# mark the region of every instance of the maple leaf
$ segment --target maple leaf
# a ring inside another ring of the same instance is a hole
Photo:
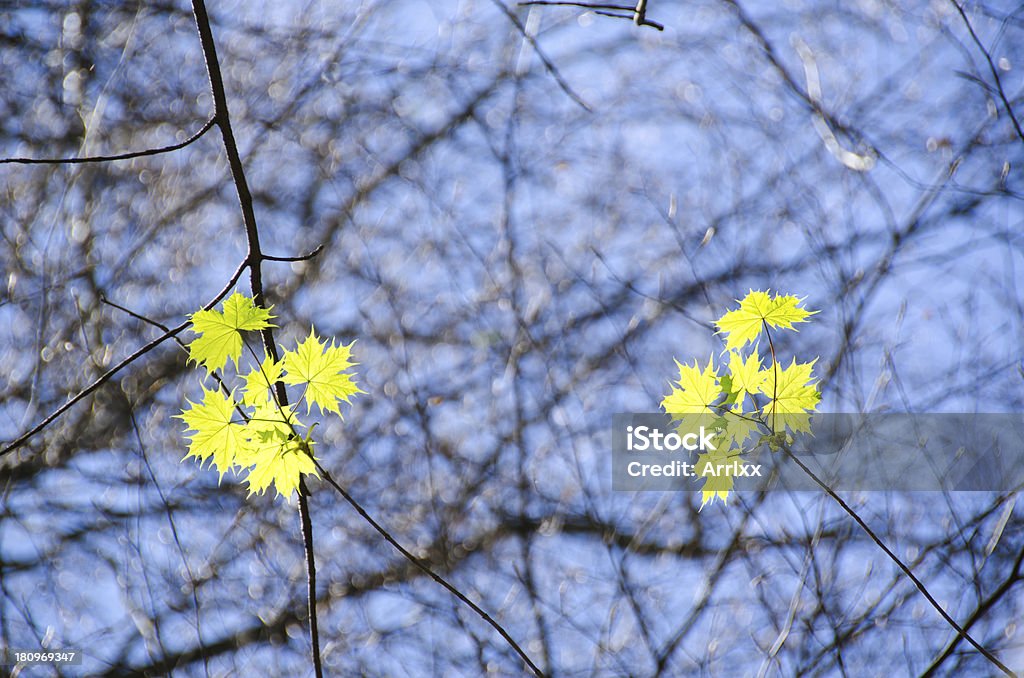
[[[672,387],[671,393],[663,399],[661,406],[668,415],[692,414],[715,415],[715,411],[710,408],[720,396],[722,392],[718,382],[718,376],[712,366],[712,360],[710,356],[707,365],[702,372],[696,359],[693,366],[676,363],[680,373],[680,377],[677,383],[680,388]]]
[[[350,375],[341,373],[356,364],[350,361],[352,344],[335,346],[332,341],[321,343],[315,333],[315,329],[311,327],[310,335],[298,345],[295,350],[285,353],[282,360],[283,367],[286,373],[281,379],[288,384],[305,386],[304,396],[307,402],[307,414],[312,408],[315,403],[322,412],[331,411],[341,416],[338,400],[349,402],[350,397],[363,392],[357,386]]]
[[[294,412],[292,405],[279,406],[276,402],[266,400],[261,403],[257,404],[249,420],[247,429],[252,441],[249,452],[256,452],[261,445],[272,444],[276,441],[282,441],[298,436],[301,429],[306,429],[305,425]],[[244,466],[253,463],[248,456],[239,459]]]
[[[803,300],[792,295],[776,295],[773,299],[767,292],[750,290],[747,296],[742,300],[737,300],[740,305],[739,309],[729,311],[716,321],[719,332],[727,334],[726,350],[734,350],[757,338],[766,324],[773,327],[795,330],[793,323],[805,322],[807,317],[816,313],[799,307]]]
[[[256,406],[265,403],[271,399],[273,384],[280,379],[283,368],[282,363],[273,361],[268,355],[260,365],[244,376],[245,384],[242,400],[244,404]]]
[[[721,442],[717,449],[729,449],[735,446],[740,448],[756,429],[758,423],[753,419],[744,415],[740,409],[734,409],[726,414],[721,421]]]
[[[237,292],[225,300],[222,305],[222,311],[212,310],[201,310],[191,314],[192,331],[199,335],[188,346],[190,359],[206,368],[208,373],[224,367],[229,359],[237,365],[242,349],[242,341],[241,332],[265,329],[273,326],[268,321],[274,317],[269,310],[256,306],[251,299]]]
[[[729,366],[730,373],[729,390],[736,404],[735,411],[740,412],[746,395],[756,393],[766,377],[765,373],[761,371],[761,362],[756,348],[745,360],[736,352],[731,352]]]
[[[249,423],[250,445],[245,455],[239,459],[241,465],[251,467],[245,479],[249,487],[249,495],[261,494],[273,484],[278,494],[288,497],[298,488],[302,475],[311,474],[319,477],[312,453],[314,442],[309,438],[302,438],[297,430],[304,427],[289,406],[279,407],[274,403],[268,402],[258,406]]]
[[[212,456],[214,465],[218,468],[221,479],[226,471],[235,465],[237,456],[246,452],[249,446],[249,439],[245,424],[240,424],[236,422],[238,404],[232,396],[226,396],[218,390],[208,390],[204,389],[201,405],[188,401],[190,408],[175,416],[185,422],[187,429],[196,432],[191,435],[186,458],[197,457],[201,463]]]
[[[772,428],[776,428],[775,423],[780,422],[794,432],[800,431],[809,432],[809,413],[815,410],[820,400],[820,394],[812,374],[813,366],[817,359],[809,363],[797,363],[794,357],[790,366],[784,369],[778,362],[764,371],[765,380],[759,387],[761,393],[768,397],[770,401],[763,407],[763,412],[772,418]]]
[[[743,462],[742,458],[734,453],[719,450],[700,454],[694,466],[694,470],[698,477],[703,479],[702,492],[702,501],[700,511],[709,502],[713,503],[716,498],[726,504],[735,482],[734,476],[728,473],[717,475],[713,469],[717,469],[720,465],[727,465],[731,462]]]

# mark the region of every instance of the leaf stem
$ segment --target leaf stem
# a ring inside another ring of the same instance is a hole
[[[771,333],[766,319],[762,317],[762,323],[768,339],[772,359],[773,381],[773,389],[771,407],[771,411],[772,419],[770,427],[773,434],[776,432],[775,427],[775,415],[777,407],[777,387],[778,363]]]

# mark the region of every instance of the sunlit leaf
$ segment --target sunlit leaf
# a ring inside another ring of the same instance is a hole
[[[726,350],[738,349],[759,336],[766,324],[770,327],[795,330],[793,323],[805,322],[807,317],[816,313],[799,307],[803,300],[794,296],[780,295],[771,298],[767,292],[751,290],[743,300],[739,300],[740,308],[725,313],[716,323],[720,333],[727,334]]]
[[[192,331],[199,335],[188,346],[190,359],[206,368],[208,373],[224,368],[229,359],[236,364],[242,352],[242,339],[241,332],[264,329],[272,326],[268,321],[274,317],[269,310],[256,306],[250,298],[236,292],[225,300],[222,305],[222,311],[214,310],[200,310],[191,315]]]
[[[812,372],[815,361],[798,364],[794,358],[790,366],[784,369],[777,363],[763,371],[765,379],[758,389],[770,400],[762,409],[773,429],[779,430],[781,425],[795,432],[809,432],[810,426],[809,413],[815,411],[820,400],[820,395]]]
[[[258,405],[268,402],[271,398],[273,386],[281,377],[283,367],[280,362],[274,362],[270,357],[266,357],[259,366],[255,368],[244,376],[245,388],[241,398],[246,405]]]
[[[321,342],[312,327],[309,336],[298,345],[296,349],[285,353],[281,361],[286,373],[282,378],[285,383],[304,387],[303,395],[307,403],[307,412],[311,411],[313,405],[317,405],[322,411],[330,411],[340,415],[338,400],[349,402],[350,397],[362,392],[355,383],[352,376],[343,372],[356,364],[350,361],[352,344],[335,346],[332,342]]]
[[[678,387],[673,387],[671,393],[663,399],[661,405],[665,412],[671,415],[688,414],[703,414],[714,415],[715,411],[711,408],[722,394],[718,381],[718,376],[712,365],[712,360],[709,356],[708,364],[702,372],[696,360],[692,366],[676,362],[679,372]]]
[[[312,455],[313,441],[302,437],[299,430],[304,427],[289,407],[280,408],[274,403],[265,403],[257,407],[249,424],[252,436],[247,454],[240,459],[241,465],[250,467],[245,479],[249,487],[249,495],[261,494],[273,484],[278,494],[286,497],[298,489],[301,477],[307,473],[319,477]]]
[[[237,410],[238,404],[231,396],[227,396],[217,390],[208,390],[204,389],[203,396],[199,404],[187,401],[191,407],[174,416],[185,422],[187,429],[193,431],[185,458],[196,457],[202,462],[211,457],[222,479],[224,473],[235,465],[237,456],[246,452],[249,446],[248,433],[243,419]]]

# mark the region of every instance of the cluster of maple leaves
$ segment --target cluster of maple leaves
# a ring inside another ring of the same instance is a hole
[[[677,422],[680,429],[697,430],[698,425],[718,430],[714,440],[716,449],[700,453],[696,465],[697,471],[709,464],[715,465],[743,461],[742,453],[781,432],[808,432],[810,428],[810,413],[815,411],[820,400],[820,393],[812,372],[815,361],[800,364],[794,359],[787,368],[776,359],[769,328],[796,330],[793,324],[804,322],[818,311],[808,311],[800,306],[803,300],[793,296],[751,290],[737,309],[729,311],[715,322],[720,334],[725,334],[725,351],[716,370],[712,355],[702,370],[695,359],[693,366],[676,363],[680,377],[660,405]],[[702,476],[702,506],[717,498],[726,503],[735,481],[731,475],[712,476]],[[763,365],[757,342],[763,333],[769,337],[771,355],[768,366]],[[744,350],[748,343],[754,343],[750,350]]]
[[[188,346],[190,359],[205,368],[208,376],[218,372],[218,388],[208,389],[204,386],[200,403],[188,401],[189,407],[177,415],[191,432],[186,458],[195,457],[202,463],[210,458],[222,477],[228,470],[245,471],[250,494],[261,494],[272,484],[280,495],[290,496],[304,474],[317,474],[311,430],[298,415],[295,406],[305,401],[307,416],[315,405],[322,414],[331,412],[340,416],[339,401],[350,402],[351,397],[362,392],[347,371],[356,364],[351,361],[351,347],[320,340],[312,326],[309,335],[292,350],[285,351],[277,362],[267,354],[261,361],[251,346],[244,342],[242,333],[274,327],[270,310],[257,306],[251,298],[236,292],[224,301],[221,310],[201,310],[191,315],[192,331],[198,335]],[[294,405],[286,405],[278,400],[275,384],[279,381],[300,390]],[[244,346],[248,351],[254,365],[243,373],[238,369]],[[235,378],[243,384],[229,389],[227,367],[229,362],[233,365]]]

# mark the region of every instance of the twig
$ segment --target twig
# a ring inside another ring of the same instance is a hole
[[[534,36],[530,35],[518,17],[500,0],[491,0],[502,11],[518,30],[523,37],[533,48],[546,69],[566,95],[588,112],[592,112],[591,108],[571,87],[565,80],[557,68],[546,55],[537,42]]]
[[[963,629],[938,603],[924,584],[901,559],[897,556],[850,506],[795,455],[791,451],[787,443],[780,446],[788,458],[792,460],[843,509],[864,531],[868,536],[899,568],[914,584],[926,599],[952,628],[1002,671],[1013,678],[1015,674]],[[766,321],[762,319],[764,329],[768,337],[775,373],[773,379],[777,389],[777,361],[770,329]],[[772,424],[770,428],[775,431],[775,418],[777,393],[773,387]]]
[[[567,1],[543,0],[530,0],[518,3],[519,6],[565,6],[589,9],[600,15],[631,20],[638,26],[650,26],[660,31],[664,31],[664,25],[647,19],[646,14],[647,0],[639,0],[635,6]],[[627,14],[617,14],[607,10],[616,10],[629,13]]]
[[[100,302],[115,308],[136,319],[156,327],[166,332],[171,331],[168,327],[162,323],[131,310],[101,295],[99,299]],[[184,342],[179,342],[184,347]]]
[[[103,303],[119,310],[134,318],[146,323],[154,326],[166,332],[170,329],[162,323],[146,316],[131,310],[117,303],[112,301],[101,295],[99,300]],[[231,397],[231,390],[225,382],[220,374],[215,370],[209,374],[226,396]],[[190,354],[188,346],[179,336],[173,336],[174,340],[183,351],[188,355]],[[248,416],[240,404],[236,404],[235,409],[242,418],[247,420]]]
[[[187,321],[177,326],[169,329],[162,335],[140,348],[94,381],[32,428],[24,433],[0,451],[0,457],[22,446],[31,438],[36,435],[73,406],[102,386],[122,369],[150,351],[167,339],[175,336],[186,328],[191,321]],[[244,261],[234,273],[225,287],[207,304],[202,308],[209,310],[227,295],[241,276],[247,266]]]
[[[305,562],[307,573],[307,596],[309,615],[310,633],[314,670],[317,678],[322,678],[323,674],[319,644],[318,618],[316,612],[316,567],[313,540],[312,524],[307,500],[309,492],[304,479],[300,476],[298,488],[300,529],[304,547]],[[287,403],[280,403],[278,407],[282,407]]]
[[[617,10],[633,12],[635,8],[627,5],[621,5],[579,2],[546,0],[532,0],[518,3],[519,6],[568,6],[592,9]]]
[[[973,40],[984,56],[989,67],[992,76],[995,82],[995,88],[1010,118],[1018,137],[1024,142],[1024,131],[1014,112],[1010,102],[1004,90],[1000,76],[989,52],[984,46],[976,33],[963,8],[956,0],[950,0],[958,12],[966,26]]]
[[[210,118],[200,130],[184,141],[173,145],[152,149],[105,156],[93,156],[73,158],[23,158],[19,157],[0,159],[0,164],[73,164],[96,163],[114,161],[157,155],[179,150],[195,142],[211,129],[216,122],[216,118]]]
[[[324,245],[320,244],[315,249],[304,255],[299,256],[287,257],[275,256],[263,254],[261,259],[265,260],[279,262],[298,262],[310,260],[320,254],[324,250]]]
[[[1015,559],[1012,572],[992,594],[979,604],[975,611],[969,618],[965,624],[965,628],[969,628],[979,619],[1004,595],[1022,578],[1021,568],[1024,563],[1024,548],[1022,548]],[[953,654],[962,637],[958,635],[951,639],[941,654],[933,660],[929,666],[920,674],[921,678],[927,678],[934,675],[944,661]]]
[[[370,516],[368,512],[343,488],[336,482],[328,471],[315,460],[313,461],[324,480],[336,490],[357,512],[362,518],[404,557],[424,573],[447,590],[459,600],[467,605],[480,617],[496,630],[532,671],[536,675],[543,678],[544,674],[506,630],[485,611],[472,601],[464,594],[401,545],[389,532]]]
[[[637,26],[651,26],[660,31],[664,31],[664,27],[660,24],[650,21],[646,19],[647,0],[638,0],[634,12],[634,21]]]
[[[126,392],[122,391],[127,407],[140,454],[150,478],[157,492],[165,511],[174,542],[180,555],[182,564],[188,576],[189,586],[194,607],[194,612],[196,635],[200,650],[204,650],[202,654],[205,674],[209,678],[210,674],[209,661],[204,645],[197,580],[190,565],[180,538],[172,510],[152,468],[135,412],[134,404]]]
[[[977,641],[950,616],[935,599],[924,584],[901,559],[897,556],[850,506],[833,490],[825,483],[790,450],[788,445],[783,445],[782,449],[788,458],[794,462],[842,508],[864,531],[868,536],[898,567],[913,583],[920,592],[931,605],[959,636],[968,642],[986,658],[1008,676],[1015,678],[1016,674],[1001,662],[988,650]]]

